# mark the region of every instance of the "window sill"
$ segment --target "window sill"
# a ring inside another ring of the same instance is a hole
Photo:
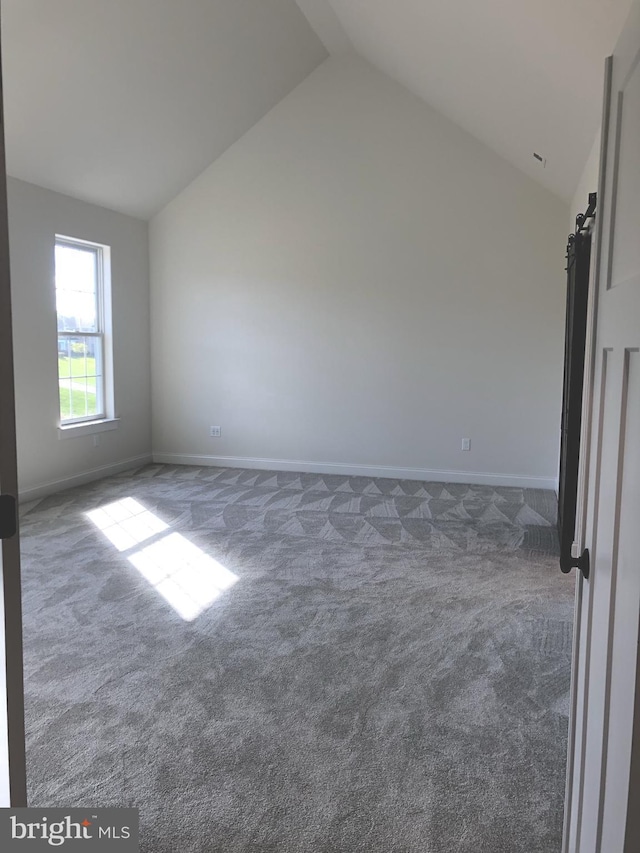
[[[58,427],[58,439],[64,439],[89,435],[114,430],[119,427],[120,418],[108,418],[106,419],[77,423]]]

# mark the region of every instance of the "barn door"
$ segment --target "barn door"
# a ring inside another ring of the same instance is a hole
[[[638,853],[640,846],[640,661],[637,650],[640,636],[640,2],[636,1],[615,50],[606,65],[595,268],[592,296],[592,330],[583,424],[582,505],[578,514],[576,554],[587,548],[590,555],[590,576],[578,578],[573,694],[573,722],[570,736],[564,853]]]

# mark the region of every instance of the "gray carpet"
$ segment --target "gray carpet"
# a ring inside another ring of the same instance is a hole
[[[50,497],[23,508],[27,742],[30,804],[41,806],[134,806],[140,808],[143,852],[208,851],[215,853],[555,853],[560,850],[569,685],[573,582],[558,570],[554,495],[544,491],[347,477],[169,466],[151,466]]]

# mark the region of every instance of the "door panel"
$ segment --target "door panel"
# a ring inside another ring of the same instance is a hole
[[[640,449],[637,439],[640,434],[640,353],[636,350],[626,350],[624,360],[619,488],[615,510],[615,530],[613,561],[616,596],[611,615],[611,641],[608,671],[610,682],[609,696],[618,696],[620,713],[615,726],[611,726],[610,702],[607,703],[607,726],[603,738],[601,812],[599,831],[604,833],[600,843],[603,850],[623,848],[628,785],[624,783],[624,775],[615,770],[623,766],[631,753],[635,688],[635,679],[629,675],[635,673],[637,652],[633,644],[627,643],[625,635],[629,626],[637,626],[640,614],[640,576],[637,560],[631,557],[640,553],[640,532],[637,518],[632,515],[634,504],[637,505],[640,479]]]
[[[640,239],[638,233],[632,229],[637,225],[633,217],[626,216],[640,196],[640,174],[634,161],[640,138],[640,66],[638,53],[635,58],[635,65],[617,96],[615,124],[616,134],[614,145],[614,179],[612,186],[611,244],[610,267],[608,287],[611,288],[637,275],[640,268]],[[621,172],[624,176],[624,181],[618,180]]]
[[[638,642],[640,634],[640,205],[640,5],[637,0],[607,68],[598,210],[596,265],[591,339],[593,350],[592,371],[586,382],[595,390],[585,420],[583,436],[588,458],[581,471],[582,523],[577,533],[578,546],[590,549],[592,573],[588,581],[578,580],[578,628],[574,671],[573,708],[564,850],[570,853],[629,853],[640,850],[634,821],[640,796],[638,773],[640,723]]]
[[[602,407],[602,421],[594,454],[595,472],[592,496],[595,523],[589,545],[593,571],[589,581],[591,600],[591,627],[589,673],[589,692],[586,698],[588,718],[585,733],[585,748],[583,778],[584,794],[580,809],[581,823],[578,850],[594,850],[598,823],[592,818],[598,814],[600,791],[600,785],[593,782],[599,778],[602,748],[593,739],[593,732],[604,732],[607,726],[608,707],[605,700],[610,654],[607,633],[615,591],[615,577],[612,561],[614,542],[613,516],[607,511],[616,501],[616,481],[606,473],[616,471],[618,466],[618,447],[617,436],[619,432],[617,417],[622,389],[622,378],[615,352],[610,348],[602,348],[600,358],[600,370],[596,380]]]

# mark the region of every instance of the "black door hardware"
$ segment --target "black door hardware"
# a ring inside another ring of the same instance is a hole
[[[586,548],[580,557],[572,556],[575,530],[580,446],[588,298],[592,234],[591,221],[595,218],[597,193],[590,193],[587,211],[577,216],[575,233],[569,236],[567,251],[567,287],[564,372],[558,505],[558,528],[560,543],[560,565],[562,572],[568,573],[574,566],[581,570],[586,579],[589,575],[589,554]]]

